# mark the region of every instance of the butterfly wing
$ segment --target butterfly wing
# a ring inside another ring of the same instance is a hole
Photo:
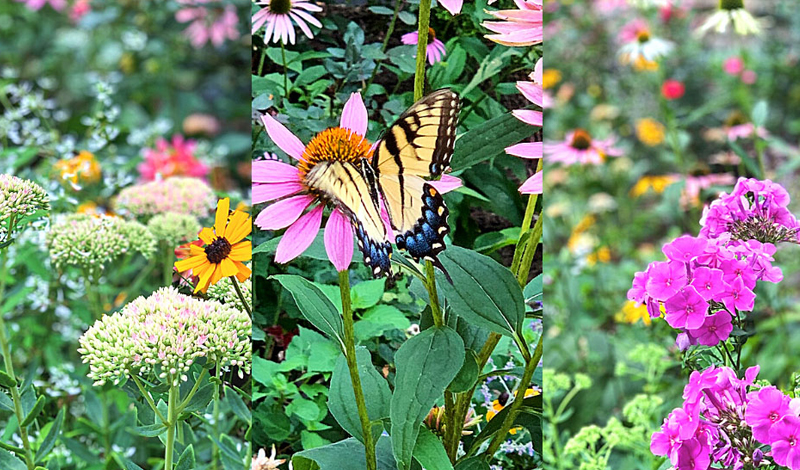
[[[395,241],[398,247],[407,251],[415,260],[426,259],[441,267],[436,256],[445,248],[444,236],[450,231],[447,222],[448,211],[440,193],[427,182],[426,178],[439,177],[449,166],[454,147],[460,100],[454,92],[445,89],[437,91],[421,99],[400,116],[395,124],[390,127],[377,147],[372,162],[378,182],[378,186],[386,204],[392,226],[396,233]]]
[[[363,253],[365,263],[371,270],[375,277],[391,274],[391,244],[388,240],[386,227],[381,216],[373,170],[366,161],[358,166],[352,163],[335,161],[318,163],[308,174],[306,178],[307,184],[323,194],[326,199],[333,201],[336,206],[346,214],[353,224],[357,237],[359,249]]]

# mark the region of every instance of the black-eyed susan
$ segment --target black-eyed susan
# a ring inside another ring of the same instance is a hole
[[[215,220],[214,228],[204,228],[199,232],[199,237],[204,246],[190,245],[190,257],[175,263],[175,268],[180,272],[191,270],[198,279],[194,292],[206,292],[209,286],[216,283],[225,277],[235,276],[240,282],[245,280],[251,275],[251,270],[242,263],[250,260],[252,256],[252,247],[250,241],[243,239],[251,233],[252,226],[251,218],[247,213],[240,211],[230,211],[230,201],[227,197],[218,201]]]
[[[487,410],[486,415],[487,422],[491,420],[507,406],[512,402],[505,398],[505,403],[501,403],[499,399],[493,401],[491,409]],[[540,395],[541,391],[534,388],[527,388],[522,399],[525,399]],[[515,426],[509,430],[509,434],[514,435],[520,430],[523,429],[519,426]],[[515,400],[519,390],[515,389],[514,394]]]

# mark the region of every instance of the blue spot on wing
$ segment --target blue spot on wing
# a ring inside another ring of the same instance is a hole
[[[409,230],[396,236],[396,244],[399,249],[405,250],[417,261],[424,259],[430,260],[437,266],[441,268],[441,264],[438,262],[437,255],[446,248],[444,238],[449,232],[449,227],[447,223],[449,212],[440,193],[430,185],[426,183],[423,187],[422,201],[423,205],[422,212],[416,224]]]
[[[358,242],[358,246],[364,258],[364,262],[370,269],[374,277],[378,278],[385,275],[391,276],[391,258],[392,248],[389,241],[379,241],[371,239],[367,234],[361,222],[356,221],[354,225],[356,229],[356,235]]]

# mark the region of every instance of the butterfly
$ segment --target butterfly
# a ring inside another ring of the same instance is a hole
[[[441,194],[429,181],[440,177],[449,167],[454,147],[458,117],[461,105],[458,95],[448,89],[440,89],[422,98],[407,110],[386,130],[369,157],[351,161],[328,161],[319,163],[306,175],[306,183],[335,201],[335,205],[347,215],[354,227],[359,249],[374,277],[391,276],[392,241],[399,249],[406,251],[415,261],[428,260],[447,274],[437,256],[446,248],[444,237],[450,232],[447,220],[449,213]],[[389,231],[381,215],[385,207],[394,237],[390,240]]]

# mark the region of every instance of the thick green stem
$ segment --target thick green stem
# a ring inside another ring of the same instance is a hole
[[[213,426],[214,436],[217,441],[220,437],[219,424],[221,377],[221,368],[218,363],[217,367],[216,380],[214,384],[215,390],[214,388],[213,419]],[[212,454],[212,469],[217,470],[218,466],[219,450],[216,443],[212,443],[213,447]]]
[[[173,271],[174,249],[170,246],[168,242],[162,240],[163,252],[163,282],[164,286],[171,286],[173,279]]]
[[[438,327],[444,326],[444,316],[440,306],[435,275],[435,268],[431,261],[426,260],[425,264],[426,274],[426,286],[429,296],[434,324]]]
[[[540,213],[540,215],[535,224],[532,232],[527,240],[523,257],[517,272],[517,279],[520,285],[524,287],[527,283],[530,270],[536,251],[542,236],[543,229],[542,225],[544,217]]]
[[[248,301],[243,294],[239,285],[238,281],[235,276],[231,276],[230,278],[233,286],[239,298],[242,303],[245,310],[248,314],[252,316],[252,310]]]
[[[377,470],[377,463],[370,422],[367,410],[356,359],[354,332],[354,325],[353,312],[351,304],[349,277],[349,270],[339,271],[339,283],[343,309],[343,317],[345,352],[345,356],[348,367],[362,429],[363,441],[366,453],[366,464],[367,470]]]
[[[538,194],[530,194],[528,200],[526,209],[521,227],[517,245],[515,249],[514,255],[512,263],[511,272],[518,276],[520,263],[522,261],[522,257],[528,246],[527,239],[524,239],[525,235],[531,230],[531,224],[535,213],[535,209],[538,201]],[[543,159],[539,159],[536,170],[538,172],[543,171]]]
[[[164,470],[173,470],[173,462],[175,439],[177,425],[179,390],[179,386],[174,384],[174,378],[168,377],[171,382],[170,386],[168,400],[168,412],[167,435],[165,445]]]
[[[455,414],[457,410],[455,405],[454,394],[449,391],[445,391],[444,399],[445,397],[444,420],[445,424],[444,445],[449,459],[451,463],[455,463],[457,456],[457,451],[463,426],[463,420],[459,423],[455,421]]]
[[[418,39],[414,88],[414,100],[416,101],[422,98],[424,93],[426,53],[427,49],[431,4],[431,0],[421,0],[419,7],[419,20]]]
[[[532,378],[535,371],[542,356],[543,348],[543,335],[541,335],[532,358],[528,360],[517,390],[516,396],[500,429],[492,440],[486,452],[486,455],[493,456],[507,436],[515,421],[523,402],[525,393],[527,389],[532,382]]]
[[[24,450],[24,456],[26,465],[29,470],[33,470],[35,467],[34,455],[31,449],[26,428],[22,426],[25,416],[22,407],[21,398],[17,385],[10,387],[14,406],[14,410],[19,426],[20,436]],[[2,351],[6,373],[16,381],[10,349],[10,342],[6,332],[6,325],[4,319],[4,312],[0,309],[0,345]],[[0,251],[0,306],[3,306],[3,301],[8,270],[6,257],[8,252],[5,248]]]

